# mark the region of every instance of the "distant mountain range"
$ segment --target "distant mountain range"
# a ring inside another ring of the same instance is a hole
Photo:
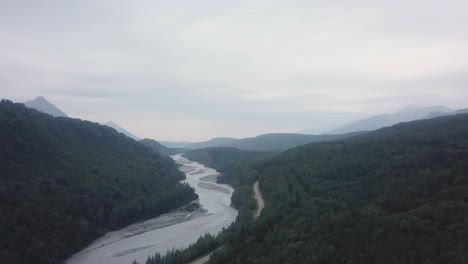
[[[124,128],[111,121],[108,122],[104,124],[104,125],[108,126],[114,129],[120,133],[122,133],[127,136],[137,141],[138,141],[141,139],[139,138]]]
[[[35,109],[44,113],[46,113],[55,117],[67,117],[67,115],[61,110],[53,104],[46,100],[43,96],[40,96],[35,99],[23,103],[26,107]]]
[[[64,112],[57,107],[42,96],[38,96],[36,99],[29,101],[23,103],[26,107],[35,109],[41,112],[46,113],[55,117],[68,117]],[[103,125],[105,125],[112,128],[125,135],[135,140],[139,141],[141,139],[136,136],[124,128],[111,121],[108,122]]]
[[[209,141],[198,142],[192,143],[194,142],[177,142],[165,141],[161,141],[159,142],[167,147],[174,148],[201,149],[199,148],[215,147],[222,146],[229,143],[239,140],[239,139],[227,137],[219,137],[208,140]]]
[[[227,138],[216,138],[205,142],[191,143],[184,144],[180,142],[159,142],[166,146],[175,146],[190,149],[198,149],[212,147],[230,147],[242,150],[257,151],[280,151],[292,148],[297,146],[315,142],[321,142],[334,140],[351,137],[365,132],[355,132],[353,133],[348,133],[340,135],[333,135],[329,134],[325,135],[309,135],[289,133],[277,133],[265,134],[254,137],[241,139]]]
[[[433,118],[444,116],[454,115],[468,113],[468,108],[464,108],[466,109],[460,109],[455,111],[449,112],[432,112],[427,115],[426,115],[424,119],[428,119]]]
[[[453,110],[445,106],[439,106],[421,107],[414,105],[410,105],[394,113],[386,114],[379,115],[364,119],[352,122],[334,130],[327,133],[330,134],[340,134],[353,132],[360,131],[370,131],[385,127],[391,126],[403,122],[407,122],[416,120],[425,119],[429,114],[434,113],[441,113],[443,114],[453,112]]]

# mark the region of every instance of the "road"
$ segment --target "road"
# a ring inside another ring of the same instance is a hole
[[[256,181],[253,186],[254,195],[254,199],[255,199],[257,203],[257,207],[255,211],[254,212],[254,218],[255,218],[259,217],[265,205],[264,200],[259,188],[259,183],[260,182]]]

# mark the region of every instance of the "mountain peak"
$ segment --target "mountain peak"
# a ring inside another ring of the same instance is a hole
[[[55,117],[67,117],[67,115],[53,104],[48,101],[47,99],[42,96],[39,96],[33,100],[25,102],[24,105],[28,107],[28,108],[32,108],[44,113],[46,113]]]

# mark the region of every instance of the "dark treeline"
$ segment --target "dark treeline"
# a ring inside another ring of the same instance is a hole
[[[214,250],[220,246],[221,241],[219,237],[215,237],[209,234],[206,234],[198,239],[195,243],[191,245],[187,248],[182,250],[172,250],[167,252],[165,256],[161,257],[160,253],[148,257],[146,264],[185,264],[198,258]],[[134,261],[133,264],[138,264],[138,262]]]
[[[468,263],[468,115],[455,116],[401,124],[349,139],[339,141],[307,145],[290,150],[265,163],[260,172],[260,185],[266,200],[267,206],[260,217],[249,226],[245,224],[233,233],[223,248],[212,256],[210,263],[426,263]]]
[[[159,215],[197,198],[190,186],[177,183],[184,177],[169,158],[158,155],[139,143],[117,132],[111,128],[90,122],[67,118],[56,118],[8,101],[4,100],[0,102],[0,263],[60,263],[67,257],[109,230],[119,228],[134,222]]]
[[[227,148],[214,148],[189,152],[185,156],[216,168],[223,173],[222,178],[234,186],[246,188],[246,193],[240,196],[242,206],[237,221],[217,237],[217,249],[212,255],[209,263],[422,263],[466,263],[468,255],[468,114],[451,117],[406,123],[383,129],[353,138],[332,142],[311,144],[290,150],[260,164],[248,161],[248,153]],[[258,177],[267,205],[260,217],[253,221],[251,217],[251,185]],[[207,253],[192,246],[189,260]],[[172,258],[171,264],[183,263]],[[252,160],[262,161],[261,157]],[[177,254],[188,254],[182,251]]]
[[[157,141],[156,140],[148,139],[143,139],[139,141],[142,144],[148,147],[157,153],[164,156],[170,156],[179,153],[185,152],[185,150],[180,148],[169,148],[163,145]]]

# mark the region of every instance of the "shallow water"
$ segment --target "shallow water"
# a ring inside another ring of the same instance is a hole
[[[180,155],[176,155],[172,157],[177,163],[184,165],[179,169],[186,173],[187,179],[183,181],[189,184],[199,196],[200,211],[188,212],[181,210],[176,210],[172,212],[146,221],[133,224],[122,229],[108,233],[95,241],[90,245],[67,260],[65,264],[131,264],[133,260],[137,260],[140,264],[144,264],[148,256],[157,252],[164,255],[166,251],[174,248],[178,249],[187,247],[205,233],[216,234],[236,220],[238,211],[230,206],[233,189],[230,185],[213,183],[213,177],[206,177],[220,175],[217,171],[196,162],[189,161]]]

